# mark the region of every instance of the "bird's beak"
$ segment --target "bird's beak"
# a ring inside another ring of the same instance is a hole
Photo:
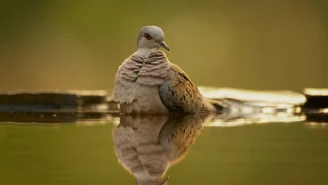
[[[159,43],[158,41],[158,44],[168,51],[170,51],[169,47],[168,46],[164,41],[160,41]]]

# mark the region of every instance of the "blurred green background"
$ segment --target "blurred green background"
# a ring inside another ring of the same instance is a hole
[[[19,90],[58,89],[64,90],[73,89],[102,89],[111,90],[113,86],[113,79],[117,69],[124,59],[134,52],[136,48],[136,38],[141,27],[145,25],[158,25],[165,31],[166,41],[172,50],[168,54],[169,59],[183,68],[197,85],[257,89],[287,89],[300,91],[305,87],[327,87],[328,82],[327,27],[327,1],[315,0],[311,1],[303,0],[276,0],[256,1],[234,0],[229,1],[221,0],[214,1],[174,0],[155,1],[145,0],[132,1],[88,0],[36,0],[32,1],[18,0],[0,0],[0,91]]]

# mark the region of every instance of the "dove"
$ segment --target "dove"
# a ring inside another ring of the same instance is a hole
[[[121,113],[126,114],[168,114],[170,113],[195,114],[202,112],[216,112],[218,108],[208,101],[202,96],[197,87],[191,80],[189,76],[177,65],[170,62],[161,48],[170,51],[170,49],[164,40],[164,32],[159,26],[144,26],[139,33],[137,40],[137,51],[127,58],[123,62],[119,67],[115,77],[114,84],[113,95],[114,101],[119,103]]]

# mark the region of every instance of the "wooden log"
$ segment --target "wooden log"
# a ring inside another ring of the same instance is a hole
[[[107,91],[51,91],[31,92],[27,92],[15,91],[17,92],[0,93],[0,112],[24,112],[49,111],[53,112],[64,111],[68,112],[71,111],[104,111],[108,109],[106,98],[107,98]]]

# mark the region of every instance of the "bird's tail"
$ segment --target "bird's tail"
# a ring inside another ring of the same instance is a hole
[[[227,110],[228,109],[228,105],[226,104],[224,100],[216,99],[204,98],[203,101],[203,106],[201,111],[208,111],[217,113],[221,113]]]

